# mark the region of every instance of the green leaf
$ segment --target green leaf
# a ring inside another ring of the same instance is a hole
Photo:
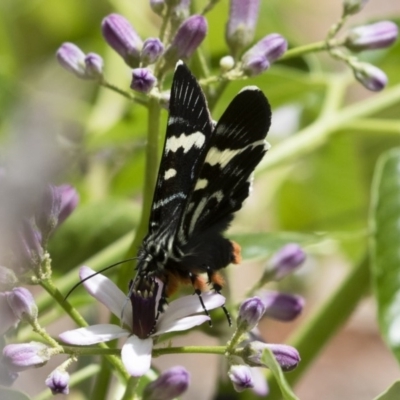
[[[0,386],[0,399],[15,400],[30,400],[31,398],[26,394],[22,392],[4,387]]]
[[[396,381],[384,392],[376,397],[374,400],[398,400],[400,397],[400,381]]]
[[[264,363],[266,364],[273,374],[281,390],[283,398],[286,400],[299,400],[297,396],[293,392],[288,384],[280,367],[272,352],[268,348],[264,349],[262,358]]]
[[[372,203],[370,221],[372,236],[371,246],[372,264],[372,276],[376,299],[378,304],[378,317],[380,329],[388,345],[400,363],[400,147],[386,153],[378,160],[372,188]]]
[[[291,232],[267,233],[264,232],[260,233],[253,233],[235,234],[229,235],[229,238],[238,243],[241,247],[241,254],[244,260],[266,258],[270,256],[275,252],[288,243],[296,243],[302,246],[305,246],[318,243],[325,239],[325,235],[321,234],[309,234],[297,232]]]

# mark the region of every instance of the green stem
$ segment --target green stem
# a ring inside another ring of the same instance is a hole
[[[63,308],[79,327],[87,327],[88,323],[85,320],[75,308],[71,306],[71,304],[67,301],[65,301],[63,296],[57,287],[53,283],[50,279],[41,281],[41,285],[50,295],[52,299],[57,301],[59,305]],[[53,303],[54,305],[54,300]]]
[[[131,94],[122,89],[121,89],[114,85],[104,80],[100,82],[100,85],[113,91],[123,96],[129,100],[135,102],[144,106],[147,106],[147,101]]]
[[[136,256],[141,243],[148,230],[148,223],[150,216],[154,191],[156,183],[159,160],[158,151],[159,146],[158,146],[160,127],[160,123],[161,109],[159,104],[155,99],[151,99],[149,103],[148,124],[148,130],[146,152],[146,156],[145,175],[143,191],[142,209],[141,218],[136,233],[135,237],[127,253],[127,257],[132,257]],[[129,280],[133,277],[133,263],[127,263],[127,265],[121,269],[120,277],[118,281],[118,287],[127,288]]]
[[[348,123],[354,120],[374,114],[400,102],[400,85],[397,85],[375,96],[358,103],[354,104],[335,112],[327,113],[321,116],[313,123],[295,135],[277,145],[271,150],[258,170],[258,173],[271,169],[288,161],[294,162],[293,160],[310,153],[324,144],[332,133],[341,129]]]
[[[367,258],[366,258],[350,272],[343,283],[339,287],[321,307],[313,313],[306,323],[303,323],[301,328],[289,339],[289,343],[299,351],[302,360],[296,369],[285,376],[288,382],[291,386],[300,378],[329,340],[348,319],[353,312],[359,302],[364,296],[369,289],[370,277],[369,263]],[[281,398],[278,386],[275,380],[269,379],[270,391],[269,400],[276,400]]]
[[[400,136],[400,120],[389,119],[368,118],[360,119],[346,123],[342,127],[343,130],[352,130],[366,132],[371,132],[381,134],[383,133],[388,134],[393,134],[396,136]]]
[[[226,351],[226,346],[185,346],[181,347],[171,347],[156,349],[153,350],[153,357],[158,357],[162,355],[171,354],[217,354],[224,355]]]
[[[140,382],[140,378],[131,377],[128,381],[124,394],[121,399],[122,400],[134,400],[138,398],[135,394],[136,391],[139,383]]]
[[[328,44],[324,41],[320,41],[318,42],[312,43],[302,46],[296,47],[292,49],[290,49],[278,60],[281,61],[286,60],[292,58],[303,56],[309,53],[324,51],[328,49]]]

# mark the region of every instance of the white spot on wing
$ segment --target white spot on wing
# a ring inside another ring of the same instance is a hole
[[[197,190],[205,188],[208,184],[208,180],[206,179],[199,179],[197,182],[195,187],[194,190]]]
[[[212,147],[207,154],[205,162],[210,164],[212,166],[219,164],[222,169],[236,156],[246,150],[250,147],[255,147],[260,145],[264,146],[266,142],[264,140],[260,140],[252,143],[248,145],[243,148],[234,150],[227,149],[220,151],[216,147]]]
[[[166,155],[169,151],[176,152],[179,148],[183,148],[184,153],[186,153],[193,147],[200,148],[204,145],[205,141],[205,135],[201,132],[195,132],[187,135],[183,133],[178,137],[173,136],[167,139],[165,150]]]
[[[175,176],[176,176],[177,172],[175,169],[171,168],[167,170],[164,175],[164,180],[167,180]]]

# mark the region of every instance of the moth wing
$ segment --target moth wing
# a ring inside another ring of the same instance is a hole
[[[212,135],[212,124],[205,97],[200,86],[185,64],[179,61],[175,71],[171,90],[170,107],[162,159],[160,164],[149,223],[149,234],[156,232],[160,233],[165,230],[169,232],[176,232],[180,219],[205,159]]]
[[[270,146],[265,139],[271,123],[271,108],[264,94],[257,87],[251,86],[243,89],[231,102],[217,124],[212,135],[209,148],[190,199],[187,203],[182,217],[183,221],[180,225],[179,238],[180,242],[187,242],[195,234],[210,230],[221,232],[226,229],[233,217],[233,213],[241,208],[243,201],[248,197],[251,185],[251,177],[254,170]]]

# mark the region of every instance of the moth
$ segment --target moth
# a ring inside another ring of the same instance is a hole
[[[232,220],[235,212],[241,208],[250,191],[253,171],[270,146],[265,139],[271,122],[271,109],[267,99],[260,89],[254,86],[245,87],[232,101],[216,124],[212,121],[205,96],[198,82],[184,63],[178,62],[173,79],[164,149],[159,168],[147,233],[138,252],[137,274],[133,283],[134,287],[140,286],[142,280],[157,278],[164,283],[159,309],[167,302],[167,298],[182,284],[192,284],[207,314],[200,294],[210,285],[218,294],[225,283],[219,271],[232,263],[239,263],[241,258],[239,245],[223,236]]]

